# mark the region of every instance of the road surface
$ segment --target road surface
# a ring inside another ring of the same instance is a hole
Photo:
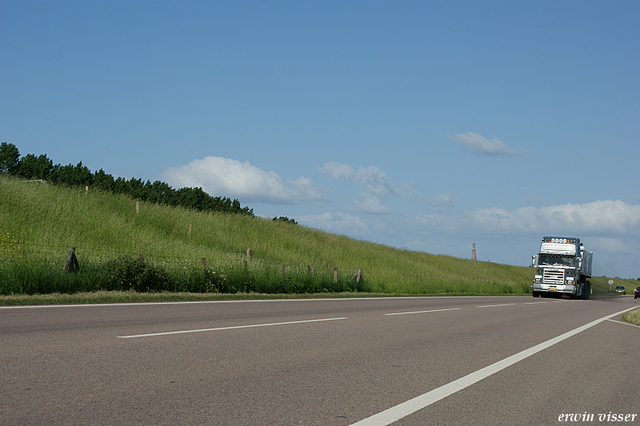
[[[600,300],[543,299],[527,297],[473,297],[242,301],[31,307],[0,307],[0,425],[494,425],[627,424],[640,425],[640,327],[618,322],[623,312],[640,304],[631,296]]]

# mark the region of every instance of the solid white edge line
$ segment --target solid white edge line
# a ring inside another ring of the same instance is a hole
[[[607,321],[609,321],[615,323],[629,326],[638,328],[640,327],[636,325],[628,322],[619,321],[611,319],[607,319]]]
[[[388,313],[383,315],[388,316],[401,315],[418,314],[436,312],[451,311],[455,310],[459,310],[462,308],[446,308],[444,309],[429,310],[423,311],[406,312]]]
[[[636,306],[601,318],[520,352],[449,383],[412,399],[352,424],[350,426],[386,426],[453,394],[486,378],[518,362],[592,327],[606,320],[634,309]]]
[[[183,330],[179,331],[163,332],[134,335],[130,335],[116,336],[119,338],[125,339],[136,338],[160,336],[180,334],[217,331],[239,329],[262,327],[308,323],[329,321],[342,320],[348,319],[345,317],[340,317],[338,318],[331,318],[283,322],[256,324],[223,327],[203,329]]]
[[[250,303],[307,302],[330,301],[373,301],[396,300],[423,299],[429,298],[436,299],[443,299],[450,296],[409,296],[405,297],[366,297],[324,298],[308,298],[272,299],[225,300],[177,301],[139,302],[100,303],[61,304],[37,305],[6,305],[0,306],[0,310],[9,309],[33,309],[56,308],[103,307],[138,306],[179,305],[206,304],[223,304]],[[459,296],[462,299],[476,296]]]

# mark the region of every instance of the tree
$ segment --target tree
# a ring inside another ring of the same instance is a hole
[[[105,173],[103,169],[98,170],[100,171],[95,172],[93,179],[93,184],[97,190],[106,191],[110,192],[114,191],[115,183],[113,176],[109,174]]]
[[[58,164],[53,167],[52,178],[54,184],[62,184],[70,186],[75,186],[92,185],[94,177],[90,170],[80,162],[76,167],[71,164],[66,166],[62,166]]]
[[[273,220],[274,221],[287,223],[295,225],[297,225],[297,222],[293,219],[287,218],[289,217],[283,216],[285,217],[274,217]]]
[[[44,154],[37,157],[33,154],[29,154],[21,158],[17,165],[15,174],[20,177],[26,179],[41,179],[45,180],[49,179],[53,170],[53,162]]]
[[[18,148],[13,144],[3,142],[0,146],[0,173],[5,173],[10,175],[14,173],[16,168],[19,161],[20,154]]]

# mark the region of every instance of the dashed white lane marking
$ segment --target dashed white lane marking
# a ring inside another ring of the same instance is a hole
[[[345,317],[340,317],[336,318],[331,318],[295,321],[270,323],[256,324],[222,327],[203,329],[184,330],[178,331],[164,332],[132,335],[116,336],[119,338],[125,339],[171,335],[182,334],[228,330],[275,326],[286,325],[309,323],[330,321],[343,320],[348,319]]]
[[[541,304],[545,304],[549,302],[544,301],[546,302],[525,302],[525,305],[530,305]]]
[[[403,312],[390,313],[384,314],[385,316],[402,315],[419,314],[426,313],[439,312],[448,311],[459,310],[462,308],[448,308],[444,309],[428,310],[423,311]]]
[[[636,308],[635,306],[596,320],[544,342],[483,368],[463,377],[405,402],[374,415],[352,424],[351,426],[386,426],[453,394],[486,378],[512,365],[594,326],[604,321]]]
[[[479,308],[495,307],[510,306],[515,306],[515,303],[511,303],[513,304],[498,304],[492,305],[476,306]]]

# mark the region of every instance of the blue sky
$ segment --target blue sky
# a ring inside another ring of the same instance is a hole
[[[636,1],[186,1],[1,1],[0,6],[0,140],[16,144],[22,154],[46,154],[58,164],[83,164],[121,177],[165,181],[174,187],[199,186],[211,194],[237,198],[259,215],[292,217],[303,225],[397,247],[468,258],[475,240],[479,260],[527,266],[543,235],[578,236],[594,254],[594,275],[640,278],[640,200],[638,164],[640,160],[640,4]]]

